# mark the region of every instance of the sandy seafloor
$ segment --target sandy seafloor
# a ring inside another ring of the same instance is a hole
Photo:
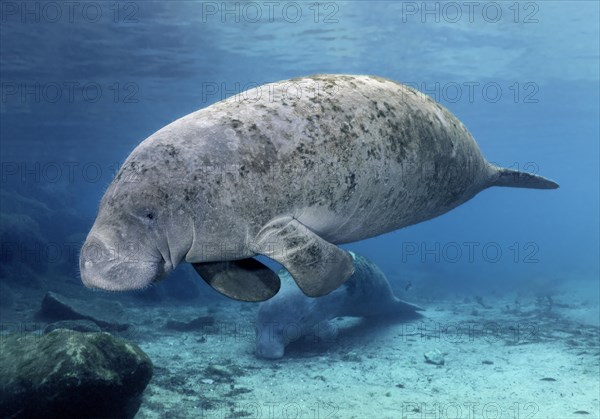
[[[254,354],[256,304],[235,302],[221,298],[211,304],[181,303],[141,304],[133,299],[113,299],[114,294],[84,291],[77,285],[69,297],[82,301],[96,313],[110,313],[111,317],[130,324],[130,329],[120,335],[138,344],[154,362],[154,375],[146,390],[136,419],[163,418],[377,418],[600,418],[600,361],[598,296],[581,290],[594,290],[598,284],[587,287],[568,285],[552,297],[552,306],[547,298],[507,292],[504,296],[488,297],[478,302],[476,296],[450,295],[429,299],[396,292],[402,299],[425,307],[422,317],[412,320],[339,318],[333,321],[339,331],[336,337],[325,342],[316,342],[314,335],[288,346],[285,356],[279,360],[258,359]],[[4,322],[32,319],[41,295],[23,296],[11,313],[2,315]],[[184,332],[167,329],[165,325],[168,320],[187,321],[209,315],[215,323],[198,330]],[[424,354],[436,350],[443,354],[444,365],[426,363]]]
[[[520,307],[515,307],[515,297],[483,301],[484,307],[472,298],[458,298],[453,301],[415,301],[428,309],[421,318],[409,321],[370,320],[345,318],[334,320],[340,331],[335,339],[319,343],[310,337],[287,348],[285,357],[277,361],[257,359],[253,352],[256,305],[239,303],[221,303],[212,307],[169,306],[153,311],[131,308],[131,319],[140,333],[136,340],[154,361],[155,373],[136,418],[182,417],[319,418],[600,418],[600,386],[598,310],[586,296],[554,297],[552,308],[547,300],[521,297]],[[216,325],[196,332],[166,332],[163,327],[165,318],[189,320],[200,315],[214,316]],[[426,364],[424,354],[437,348],[444,356],[444,365]],[[210,372],[210,364],[219,366],[233,376],[221,379]]]

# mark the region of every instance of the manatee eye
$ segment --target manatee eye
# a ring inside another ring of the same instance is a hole
[[[149,211],[146,215],[146,218],[150,220],[153,220],[155,217],[154,213],[150,212]]]

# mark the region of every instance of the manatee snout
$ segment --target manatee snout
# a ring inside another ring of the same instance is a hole
[[[261,358],[268,359],[281,359],[284,355],[284,347],[283,343],[275,342],[264,342],[258,341],[256,347],[256,355]]]
[[[257,327],[255,352],[258,357],[268,359],[278,359],[284,356],[286,341],[285,343],[283,332],[277,324],[270,323],[266,324],[258,324]]]
[[[81,250],[79,264],[82,281],[86,287],[114,291],[125,291],[145,288],[160,280],[173,270],[171,263],[155,253],[143,248],[141,243],[137,242],[122,243],[104,238],[91,232]]]

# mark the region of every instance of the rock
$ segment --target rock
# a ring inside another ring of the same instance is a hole
[[[58,329],[65,329],[85,333],[96,333],[102,331],[100,327],[94,322],[89,320],[66,320],[48,324],[44,329],[43,332],[44,335]]]
[[[205,368],[204,373],[207,376],[205,377],[212,380],[215,382],[233,382],[235,378],[236,378],[245,374],[242,369],[234,365],[228,365],[212,364]]]
[[[183,322],[172,320],[166,321],[165,328],[178,331],[185,331],[202,330],[209,326],[213,326],[215,322],[214,317],[210,316],[201,316],[187,322]]]
[[[483,297],[479,296],[475,296],[475,301],[481,306],[486,309],[491,309],[492,307],[488,305],[483,301]]]
[[[3,417],[34,417],[55,418],[78,417],[112,417],[133,418],[140,406],[142,394],[152,376],[153,366],[148,356],[136,345],[114,337],[107,333],[83,333],[61,329],[42,336],[17,334],[5,336],[0,342],[0,411]]]
[[[206,375],[214,377],[218,379],[228,379],[232,377],[233,373],[228,367],[222,365],[214,364],[213,364],[208,366],[205,370]]]
[[[427,363],[428,363],[436,365],[444,365],[445,360],[444,359],[443,355],[439,350],[435,349],[424,354],[426,364]]]
[[[339,358],[342,360],[348,362],[362,362],[362,359],[360,355],[355,352],[349,352],[344,354]]]
[[[222,397],[231,398],[231,397],[235,397],[239,395],[249,393],[253,391],[249,388],[239,387],[234,388],[232,383],[231,388],[232,386],[231,390],[224,394],[223,395]]]
[[[128,329],[129,325],[100,319],[83,313],[81,308],[75,307],[74,303],[69,301],[64,297],[52,292],[47,292],[41,303],[41,307],[37,315],[42,320],[50,321],[73,320],[88,320],[94,322],[104,330],[114,332],[124,331]]]

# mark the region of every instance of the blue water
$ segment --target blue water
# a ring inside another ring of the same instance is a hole
[[[55,204],[66,203],[91,223],[100,197],[114,172],[137,143],[172,120],[256,84],[315,73],[374,74],[410,84],[432,95],[460,118],[472,132],[487,159],[501,165],[530,170],[556,180],[562,187],[556,191],[491,189],[441,218],[355,245],[385,267],[394,265],[400,273],[403,265],[446,276],[449,281],[484,281],[501,287],[542,277],[555,281],[598,278],[598,6],[597,2],[499,3],[486,8],[404,2],[344,2],[272,6],[208,3],[180,2],[130,2],[116,6],[101,2],[90,7],[42,6],[38,3],[3,3],[2,28],[2,187],[36,191],[36,187],[65,194]],[[401,256],[402,250],[411,254],[418,245],[419,254]],[[422,245],[433,253],[421,252]]]
[[[0,19],[1,121],[2,213],[29,214],[46,240],[61,246],[61,257],[49,262],[48,273],[77,277],[77,257],[63,252],[74,243],[80,243],[93,223],[99,200],[118,167],[138,143],[171,121],[247,88],[273,81],[317,73],[373,74],[409,84],[431,95],[454,113],[471,131],[488,160],[504,166],[535,172],[558,182],[561,189],[550,191],[503,188],[490,188],[448,214],[418,225],[347,246],[372,258],[398,285],[410,282],[423,295],[437,295],[440,291],[462,293],[560,289],[564,283],[581,284],[590,295],[599,293],[599,112],[599,3],[594,1],[564,1],[479,3],[472,11],[464,3],[368,2],[278,3],[271,11],[266,4],[177,1],[166,2],[80,3],[72,10],[64,3],[2,2]],[[37,205],[12,199],[14,193],[42,204]]]

